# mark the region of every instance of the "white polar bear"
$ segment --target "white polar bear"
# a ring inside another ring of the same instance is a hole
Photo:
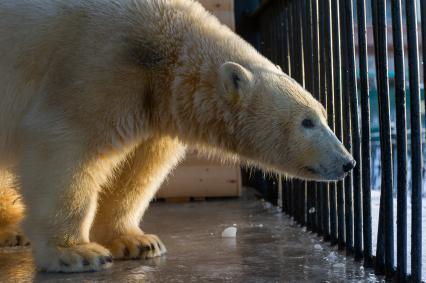
[[[157,236],[143,233],[139,227],[141,217],[162,181],[183,156],[187,145],[195,146],[206,152],[231,161],[248,162],[266,169],[304,179],[321,180],[335,180],[343,177],[355,165],[353,159],[328,127],[324,108],[303,88],[202,8],[199,3],[188,0],[2,0],[0,6],[0,168],[8,177],[0,198],[0,240],[3,245],[24,243],[16,224],[20,217],[13,217],[22,206],[11,188],[19,187],[26,207],[26,216],[23,227],[32,244],[37,266],[40,270],[74,272],[105,269],[112,264],[112,257],[130,259],[159,256],[167,250]]]

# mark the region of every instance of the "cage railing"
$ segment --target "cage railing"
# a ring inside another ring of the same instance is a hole
[[[342,182],[320,183],[281,179],[282,184],[276,185],[278,180],[266,180],[258,173],[270,201],[281,204],[283,211],[302,224],[354,258],[386,278],[401,281],[421,282],[422,276],[422,120],[420,86],[418,25],[421,20],[423,42],[426,42],[426,1],[420,1],[420,8],[415,0],[313,0],[236,0],[237,31],[260,51],[312,93],[326,108],[330,128],[334,130],[337,136],[352,153],[358,164]],[[376,248],[374,255],[371,203],[372,146],[370,102],[369,58],[374,57],[375,83],[378,99],[379,132],[372,136],[378,136],[378,149],[380,158],[380,204]],[[389,55],[388,22],[391,22],[394,72],[394,93],[389,90]],[[411,192],[411,239],[407,238],[407,214],[408,192]],[[372,25],[374,53],[369,55],[367,29],[368,23]],[[396,127],[392,128],[391,117],[391,95],[395,96]],[[394,189],[397,197],[396,220],[396,254],[394,232],[395,214],[394,209]],[[409,94],[406,90],[405,72],[409,75]],[[426,54],[426,44],[422,44],[423,54]],[[418,20],[417,8],[421,9],[421,16]],[[409,256],[411,260],[410,272],[407,263]],[[407,50],[408,64],[404,63]],[[391,6],[389,16],[386,4]],[[423,64],[424,76],[426,73],[426,64]],[[409,97],[409,108],[405,102]],[[411,243],[411,254],[407,254]],[[282,199],[277,201],[279,195]]]

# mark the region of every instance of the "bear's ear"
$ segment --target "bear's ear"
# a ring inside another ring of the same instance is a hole
[[[221,81],[226,93],[237,93],[242,94],[251,86],[253,78],[253,74],[248,70],[242,66],[236,63],[232,62],[225,62],[220,68],[219,72]]]

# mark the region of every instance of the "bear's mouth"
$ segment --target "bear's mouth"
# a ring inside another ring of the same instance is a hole
[[[312,174],[316,174],[314,175],[318,174],[318,171],[312,167],[306,166],[305,165],[304,170]]]
[[[318,169],[308,166],[304,166],[306,167],[302,167],[302,170],[311,176],[305,176],[305,178],[317,181],[324,182],[322,181],[328,182],[341,180],[345,178],[348,174],[349,173],[332,173],[323,169],[326,169],[322,166]]]

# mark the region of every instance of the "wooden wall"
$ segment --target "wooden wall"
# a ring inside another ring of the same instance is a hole
[[[235,28],[234,6],[234,0],[198,0],[205,8],[211,12],[217,17],[218,17],[221,22],[227,25],[234,30]]]

